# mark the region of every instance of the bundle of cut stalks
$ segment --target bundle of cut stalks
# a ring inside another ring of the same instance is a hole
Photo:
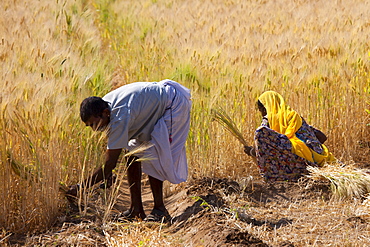
[[[235,123],[227,113],[220,107],[217,108],[219,109],[211,109],[211,112],[213,119],[219,123],[230,132],[233,136],[237,138],[240,143],[244,146],[249,146],[247,142],[244,138],[241,132],[238,128]],[[257,163],[256,157],[252,156],[253,161]]]
[[[310,173],[308,177],[314,180],[329,180],[330,182],[331,189],[334,195],[341,197],[354,198],[363,198],[367,196],[370,192],[370,175],[369,171],[357,168],[352,165],[345,166],[336,164],[332,165],[327,164],[322,167],[316,167],[308,166],[307,168]]]
[[[234,136],[245,146],[248,146],[248,144],[244,138],[242,134],[237,127],[235,123],[224,110],[220,107],[217,108],[219,109],[211,109],[211,113],[213,118],[213,120],[215,120],[219,123],[225,128]]]

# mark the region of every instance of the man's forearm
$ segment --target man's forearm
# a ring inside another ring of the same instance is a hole
[[[90,187],[95,184],[110,177],[114,168],[115,168],[120,154],[121,153],[121,149],[116,149],[114,150],[107,150],[106,153],[106,158],[105,165],[99,168],[95,171],[91,177],[84,181],[83,186],[86,187]]]
[[[90,187],[95,184],[107,178],[111,175],[112,171],[113,170],[107,171],[110,169],[105,169],[105,167],[100,167],[100,168],[96,170],[90,178],[86,179],[82,186],[87,188]]]

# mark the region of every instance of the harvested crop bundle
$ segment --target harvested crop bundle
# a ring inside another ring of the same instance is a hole
[[[331,165],[327,164],[322,167],[316,167],[308,166],[307,168],[310,173],[308,177],[314,180],[329,180],[330,184],[333,194],[340,197],[357,198],[362,198],[366,196],[370,191],[370,176],[369,171],[362,169],[356,168],[351,165],[345,166],[338,164]]]

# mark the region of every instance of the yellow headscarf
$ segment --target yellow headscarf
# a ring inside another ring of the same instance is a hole
[[[264,106],[266,108],[268,121],[271,129],[276,131],[287,136],[292,144],[292,152],[299,156],[304,158],[309,161],[314,162],[321,165],[325,162],[331,162],[336,161],[334,157],[328,150],[326,146],[322,144],[323,149],[323,153],[319,154],[308,147],[304,142],[297,138],[295,134],[298,129],[302,126],[302,119],[299,114],[288,106],[285,102],[283,98],[279,93],[272,91],[267,91],[262,94],[258,99]]]

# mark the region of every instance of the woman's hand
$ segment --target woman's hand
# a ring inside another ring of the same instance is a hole
[[[244,152],[248,155],[254,157],[256,157],[255,151],[254,147],[250,146],[244,146]]]

